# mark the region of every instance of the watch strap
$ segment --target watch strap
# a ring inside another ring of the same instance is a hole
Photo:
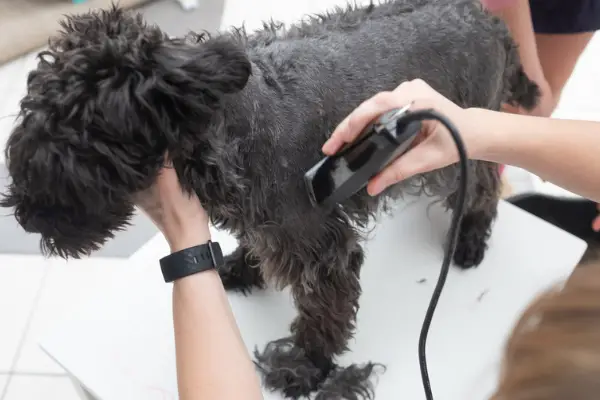
[[[181,250],[164,257],[160,261],[161,269],[165,282],[172,282],[190,275],[213,269],[222,265],[224,261],[222,251],[218,242],[209,241],[205,244],[199,245]]]

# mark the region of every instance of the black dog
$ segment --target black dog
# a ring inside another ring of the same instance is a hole
[[[498,110],[504,102],[531,109],[537,103],[538,89],[523,73],[515,45],[503,23],[485,12],[476,0],[400,0],[364,7],[350,7],[311,17],[288,28],[272,22],[248,36],[242,28],[214,36],[193,34],[183,39],[172,39],[156,27],[146,25],[140,16],[129,15],[117,8],[68,17],[28,78],[28,93],[22,101],[20,119],[8,142],[6,157],[12,181],[1,205],[14,208],[17,220],[26,231],[40,233],[43,254],[78,258],[98,249],[118,230],[126,228],[134,210],[135,195],[152,185],[168,151],[185,190],[197,193],[215,225],[231,231],[239,240],[239,248],[229,256],[221,275],[226,287],[244,292],[267,283],[280,288],[290,285],[299,313],[291,326],[291,337],[270,343],[256,358],[267,385],[294,399],[319,389],[319,399],[355,399],[374,396],[369,379],[375,365],[337,367],[334,358],[344,352],[353,333],[361,288],[359,278],[364,256],[360,243],[365,225],[393,194],[415,189],[442,200],[452,209],[459,176],[455,166],[421,176],[373,198],[363,190],[332,212],[311,208],[302,175],[322,157],[320,148],[336,125],[361,102],[379,92],[393,89],[403,81],[420,78],[460,105]],[[499,176],[494,163],[470,162],[473,180],[469,189],[469,211],[462,226],[455,262],[464,269],[481,263],[499,199]]]

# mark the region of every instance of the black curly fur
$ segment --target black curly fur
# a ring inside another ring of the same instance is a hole
[[[385,367],[380,364],[368,363],[365,365],[352,365],[346,368],[337,368],[330,373],[328,379],[324,382],[314,400],[350,400],[375,399],[375,386],[371,379],[375,375],[381,374],[385,371]]]
[[[281,390],[286,397],[295,399],[307,396],[313,391],[318,389],[320,384],[326,379],[329,373],[333,368],[332,364],[323,369],[317,367],[302,348],[296,345],[290,337],[269,342],[262,352],[255,350],[254,355],[257,368],[263,377],[263,382],[267,388]]]
[[[268,386],[295,398],[321,388],[318,399],[372,398],[373,364],[340,368],[334,359],[345,351],[354,331],[361,290],[359,277],[363,259],[361,244],[366,224],[386,202],[400,193],[423,192],[453,207],[459,172],[455,165],[411,179],[374,198],[362,191],[330,213],[310,206],[302,175],[322,157],[320,147],[336,125],[357,105],[377,92],[394,89],[400,82],[420,77],[461,106],[499,109],[503,101],[529,108],[536,104],[539,89],[524,75],[515,45],[502,21],[486,14],[477,0],[398,0],[365,7],[350,6],[311,16],[288,28],[276,22],[265,23],[264,29],[248,35],[243,28],[215,35],[199,34],[173,40],[156,27],[145,24],[140,15],[127,14],[117,7],[68,17],[29,76],[18,122],[7,143],[6,156],[11,182],[1,204],[14,209],[16,219],[27,232],[40,233],[42,253],[66,258],[85,256],[101,247],[117,230],[125,229],[133,213],[135,195],[153,183],[168,151],[185,191],[196,192],[215,226],[228,230],[239,239],[239,247],[220,272],[226,287],[244,292],[268,285],[291,288],[298,311],[289,339],[273,342],[255,356]],[[468,206],[455,261],[465,268],[481,263],[499,198],[499,178],[495,164],[472,161]]]
[[[259,269],[260,263],[245,251],[244,247],[238,247],[233,253],[226,256],[222,267],[219,267],[218,271],[225,289],[229,291],[238,291],[245,295],[249,294],[254,288],[263,289],[265,284]]]

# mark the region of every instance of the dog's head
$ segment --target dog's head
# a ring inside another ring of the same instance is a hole
[[[182,160],[201,155],[202,133],[208,127],[224,96],[244,89],[251,71],[251,65],[242,47],[230,39],[194,35],[183,39],[171,39],[156,27],[145,24],[140,15],[130,15],[115,7],[106,11],[92,12],[66,18],[58,35],[50,40],[49,49],[40,53],[38,66],[28,76],[27,93],[21,103],[19,120],[7,143],[6,159],[11,181],[0,205],[12,208],[19,224],[27,231],[41,234],[41,247],[44,254],[65,257],[81,257],[97,249],[118,230],[126,226],[134,210],[133,199],[135,194],[149,187],[154,182],[167,150],[176,165],[182,165]]]

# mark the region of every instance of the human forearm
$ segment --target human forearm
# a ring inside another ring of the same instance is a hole
[[[206,271],[175,281],[173,289],[173,306],[179,393],[181,400],[206,399],[230,399],[253,400],[262,398],[258,378],[240,334],[219,276],[216,271]],[[184,248],[192,245],[188,243],[179,247]],[[195,244],[200,244],[202,240],[196,240]]]
[[[600,201],[600,133],[600,123],[596,122],[553,119],[516,115],[477,109],[469,109],[469,120],[486,121],[485,132],[481,144],[475,147],[471,156],[475,158],[520,167],[564,188],[592,200]]]
[[[351,143],[369,123],[384,112],[410,104],[413,109],[433,109],[444,115],[455,124],[466,146],[470,158],[521,167],[591,200],[600,200],[600,123],[594,122],[561,120],[507,113],[475,108],[463,109],[443,96],[422,80],[413,80],[400,85],[392,92],[382,92],[365,101],[341,122],[323,146],[324,154],[333,155],[346,143]],[[376,195],[397,182],[459,162],[455,144],[445,127],[437,121],[423,121],[417,145],[393,162],[370,181],[367,190],[372,195]]]
[[[179,397],[182,400],[226,399],[257,400],[262,398],[258,377],[243,341],[232,312],[218,272],[213,269],[175,280],[173,288],[173,312]],[[176,172],[165,153],[165,166],[161,169],[153,186],[136,196],[136,202],[160,230],[169,244],[172,253],[207,243],[210,239],[209,219],[197,196],[183,191]]]

